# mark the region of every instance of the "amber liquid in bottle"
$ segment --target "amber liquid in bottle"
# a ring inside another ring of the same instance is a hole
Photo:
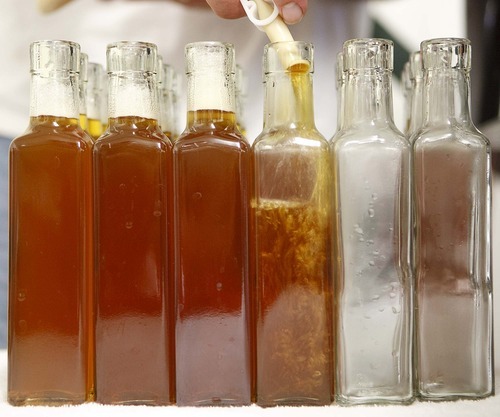
[[[169,404],[173,402],[174,388],[172,359],[173,350],[172,325],[169,321],[171,304],[170,274],[171,268],[167,261],[172,259],[170,238],[171,210],[171,143],[162,134],[155,120],[133,117],[118,117],[110,120],[110,128],[95,144],[94,158],[96,173],[96,233],[98,239],[96,281],[96,371],[97,391],[96,400],[101,403],[124,404]]]
[[[10,153],[10,252],[9,354],[8,399],[12,405],[46,405],[77,404],[93,398],[92,305],[92,206],[92,141],[78,126],[78,120],[48,116],[31,117],[30,131],[12,142]]]
[[[94,140],[94,141],[98,139],[102,134],[103,132],[103,128],[101,120],[100,120],[89,118],[88,121],[88,128],[87,130],[90,135]]]
[[[236,129],[234,113],[215,110],[188,111],[188,130],[174,143],[174,179],[176,259],[176,347],[177,403],[181,405],[240,405],[249,404],[251,400],[250,333],[248,287],[248,187],[250,163],[249,146]]]
[[[290,82],[293,90],[293,114],[284,126],[268,127],[254,145],[255,199],[253,203],[255,230],[253,234],[256,260],[256,385],[257,403],[262,406],[330,404],[332,400],[332,349],[333,341],[331,267],[331,217],[329,151],[327,142],[314,128],[311,83],[308,64],[304,62],[291,66],[281,79],[267,81],[274,87],[274,82]],[[274,99],[284,103],[289,101],[277,89]],[[269,107],[279,112],[275,103]],[[290,128],[290,121],[298,123]]]

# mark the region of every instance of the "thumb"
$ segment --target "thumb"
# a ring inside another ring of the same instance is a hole
[[[279,10],[280,14],[285,22],[290,25],[300,22],[307,10],[308,0],[274,0]]]

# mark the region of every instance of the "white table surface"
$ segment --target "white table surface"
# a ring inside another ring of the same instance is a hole
[[[425,402],[416,402],[408,406],[362,406],[346,408],[334,405],[327,407],[280,407],[263,409],[256,406],[223,408],[223,407],[198,408],[170,406],[166,407],[130,406],[106,406],[92,403],[76,406],[52,407],[12,407],[7,402],[7,350],[0,350],[0,417],[34,416],[39,417],[71,417],[86,416],[99,417],[114,416],[125,417],[129,416],[140,417],[158,416],[175,417],[275,417],[342,417],[351,416],[376,417],[500,417],[500,394],[483,400],[433,403]],[[500,380],[500,369],[497,365],[496,376],[496,386],[498,391]]]

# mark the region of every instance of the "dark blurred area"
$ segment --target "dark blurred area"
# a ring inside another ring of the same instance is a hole
[[[472,117],[478,127],[491,141],[493,157],[493,168],[495,172],[500,173],[500,120],[499,115],[500,93],[500,0],[467,0],[467,34],[473,45],[472,54],[471,90],[471,107]]]

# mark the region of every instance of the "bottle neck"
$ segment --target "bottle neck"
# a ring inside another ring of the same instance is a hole
[[[212,71],[188,74],[187,83],[187,108],[188,112],[187,123],[188,127],[214,124],[219,125],[235,124],[235,97],[234,74],[227,74],[223,72]]]
[[[337,87],[337,131],[343,130],[345,123],[345,108],[344,110],[345,104],[345,80],[339,80]]]
[[[152,74],[137,71],[138,72],[110,73],[109,79],[108,102],[108,116],[110,120],[126,117],[149,119],[158,121],[159,115],[159,105],[158,92],[156,82],[156,76]]]
[[[379,126],[388,124],[393,125],[392,83],[390,71],[371,70],[363,72],[347,73],[344,94],[343,119],[343,123],[344,128],[349,128],[358,125],[368,125]]]
[[[315,128],[314,118],[312,76],[310,72],[281,72],[277,73],[271,73],[266,75],[265,86],[264,124],[264,130],[278,127],[297,128]]]
[[[33,118],[40,116],[47,116],[62,117],[72,119],[79,119],[79,80],[77,74],[67,71],[55,71],[43,73],[41,72],[31,74],[31,80],[30,116]]]
[[[410,135],[414,133],[422,126],[424,109],[423,106],[423,78],[417,78],[413,80],[413,84],[410,103],[410,118],[408,130],[408,134]]]
[[[434,69],[425,72],[424,99],[424,125],[444,124],[453,125],[471,125],[469,101],[470,93],[470,82],[468,73],[462,70],[456,69]]]
[[[174,128],[174,109],[173,94],[170,90],[162,89],[160,92],[160,125],[163,132],[172,135]]]

